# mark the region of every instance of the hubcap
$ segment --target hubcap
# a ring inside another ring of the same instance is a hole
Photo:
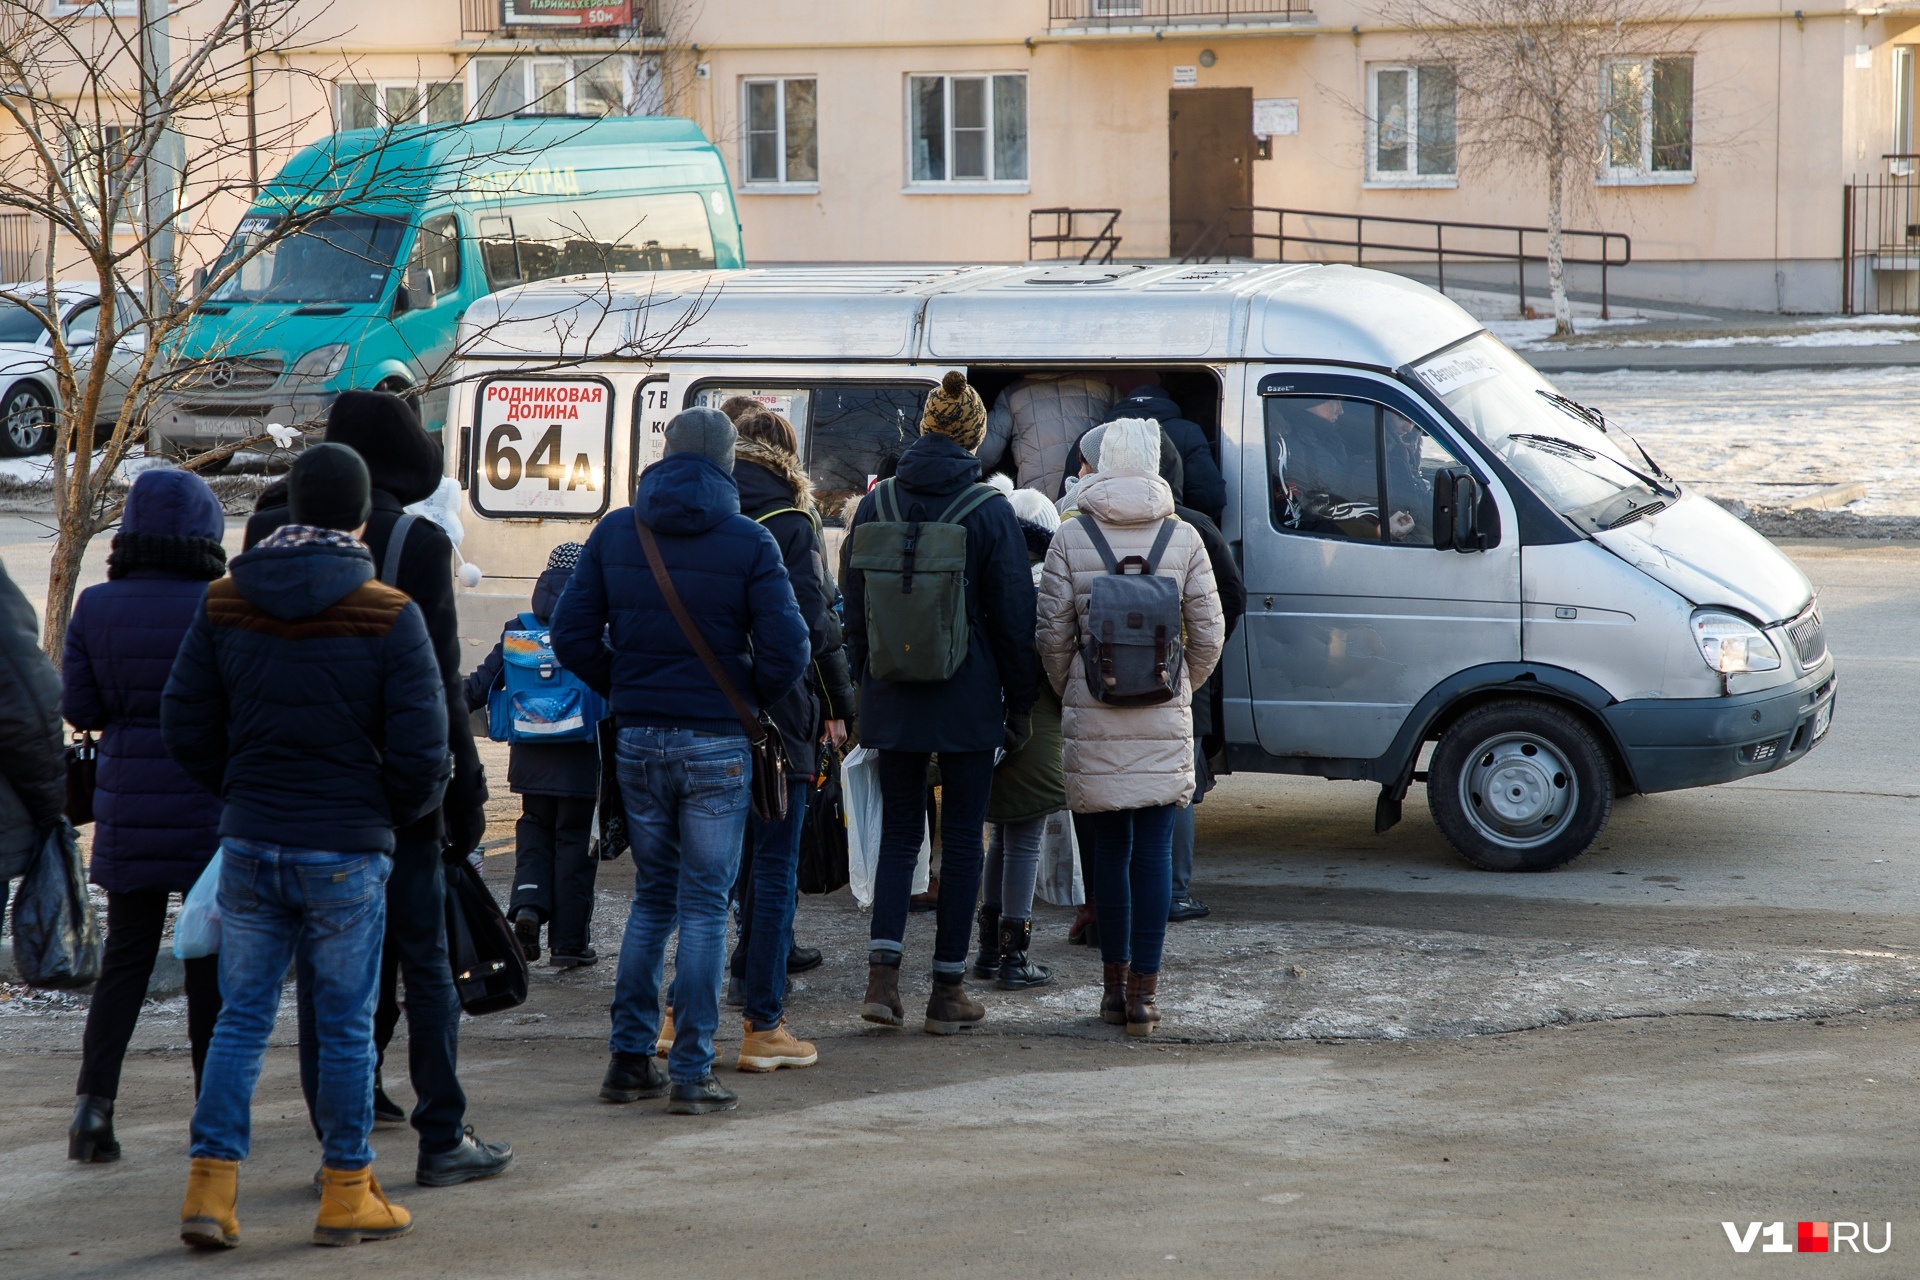
[[[1479,745],[1460,780],[1462,806],[1475,826],[1486,838],[1505,847],[1524,849],[1545,844],[1559,832],[1579,799],[1573,771],[1561,752],[1549,741],[1531,734],[1515,733],[1496,736]]]
[[[44,430],[45,407],[32,392],[22,392],[9,400],[5,407],[5,422],[8,435],[16,448],[27,450],[37,444]]]

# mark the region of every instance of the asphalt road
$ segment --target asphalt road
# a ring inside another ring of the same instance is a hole
[[[179,1001],[148,1006],[122,1092],[122,1164],[70,1167],[62,1145],[83,1011],[71,997],[0,1006],[0,1276],[320,1275],[497,1277],[620,1275],[891,1277],[900,1275],[1719,1276],[1786,1264],[1734,1253],[1719,1223],[1838,1221],[1892,1223],[1892,1252],[1834,1263],[1859,1276],[1916,1275],[1913,1039],[1920,978],[1920,907],[1914,867],[1920,788],[1904,766],[1917,695],[1906,638],[1920,622],[1920,547],[1839,542],[1789,548],[1821,587],[1843,690],[1831,739],[1793,770],[1731,787],[1623,801],[1597,848],[1561,872],[1523,877],[1474,872],[1451,855],[1413,791],[1401,826],[1374,837],[1371,787],[1272,777],[1228,778],[1201,809],[1197,888],[1214,917],[1173,929],[1163,986],[1164,1038],[1130,1043],[1093,1018],[1098,958],[1063,944],[1065,908],[1040,907],[1038,953],[1061,981],[1039,993],[986,993],[988,1024],[959,1041],[873,1030],[855,1018],[866,919],[844,893],[802,902],[799,931],[829,962],[793,984],[791,1023],[822,1049],[817,1068],[738,1080],[743,1108],[714,1118],[597,1103],[611,965],[558,975],[540,965],[525,1008],[465,1024],[463,1058],[472,1124],[519,1147],[517,1166],[498,1182],[437,1192],[409,1185],[409,1134],[379,1133],[379,1171],[420,1222],[412,1238],[339,1255],[307,1246],[315,1145],[305,1129],[284,1027],[256,1098],[255,1154],[242,1175],[243,1248],[213,1261],[189,1256],[174,1241],[190,1090]],[[595,943],[611,954],[631,873],[624,861],[603,868]],[[908,1000],[923,994],[932,923],[917,915],[909,926]],[[19,527],[0,523],[0,556],[23,579]],[[492,836],[510,835],[511,799],[498,798]],[[505,885],[510,857],[492,857],[488,879]],[[739,1025],[724,1024],[720,1048],[729,1061]]]

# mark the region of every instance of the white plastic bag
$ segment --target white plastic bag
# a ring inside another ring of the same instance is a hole
[[[878,753],[861,745],[847,754],[842,763],[842,794],[848,833],[850,888],[857,902],[863,907],[870,907],[874,898],[874,884],[881,838],[883,806],[877,773]],[[911,892],[916,894],[925,892],[929,884],[931,840],[923,825],[923,837]]]
[[[221,919],[217,896],[223,861],[222,854],[217,851],[185,897],[174,924],[173,954],[184,961],[218,954],[221,943]]]
[[[1035,888],[1036,897],[1055,906],[1079,906],[1087,901],[1078,852],[1076,835],[1070,813],[1062,811],[1047,816],[1043,830]]]

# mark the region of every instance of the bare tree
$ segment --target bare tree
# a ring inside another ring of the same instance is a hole
[[[58,662],[87,545],[120,518],[120,465],[145,444],[149,415],[159,398],[192,387],[226,354],[195,328],[204,308],[249,266],[295,236],[326,233],[322,225],[363,204],[422,196],[424,176],[404,163],[424,133],[464,126],[395,123],[346,144],[322,137],[320,161],[256,197],[255,155],[286,155],[333,122],[282,118],[264,133],[245,110],[259,52],[291,54],[332,34],[314,31],[326,8],[302,0],[143,0],[138,19],[55,6],[44,0],[0,0],[0,213],[25,214],[36,229],[35,279],[0,284],[0,304],[25,309],[46,331],[53,401],[16,411],[0,428],[51,426],[54,526],[43,644]],[[703,307],[696,303],[677,321],[599,344],[595,354],[644,357],[669,347]],[[214,469],[240,449],[288,445],[286,434],[263,431],[177,461],[191,469]],[[512,168],[517,148],[507,141],[467,149],[461,162],[480,168]],[[62,324],[83,296],[99,298],[89,342]],[[419,392],[447,384],[458,350],[422,371]],[[331,89],[333,71],[282,64],[275,74],[310,78]],[[232,219],[265,198],[272,212],[232,235]],[[171,40],[152,40],[158,15],[170,20]],[[178,265],[192,260],[211,264],[187,276]],[[622,264],[602,261],[602,275]]]
[[[1461,167],[1503,168],[1544,183],[1547,202],[1547,261],[1556,335],[1573,333],[1566,288],[1563,227],[1570,196],[1577,201],[1630,144],[1637,154],[1650,127],[1653,149],[1685,147],[1687,169],[1692,164],[1690,66],[1685,120],[1659,117],[1671,110],[1646,81],[1646,67],[1661,68],[1664,56],[1683,51],[1694,0],[1391,0],[1384,12],[1389,21],[1410,29],[1411,60],[1448,67],[1457,88],[1457,132]]]

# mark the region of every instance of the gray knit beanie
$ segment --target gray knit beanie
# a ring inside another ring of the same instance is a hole
[[[716,409],[694,408],[682,411],[667,424],[664,433],[664,455],[690,452],[705,456],[730,475],[734,469],[737,434],[731,419]]]

